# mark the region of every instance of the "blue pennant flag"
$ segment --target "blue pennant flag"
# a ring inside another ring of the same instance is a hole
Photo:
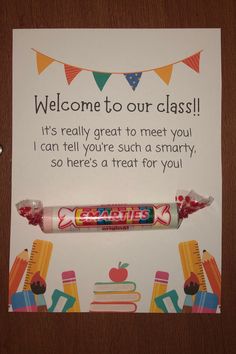
[[[134,91],[139,83],[141,76],[142,76],[142,72],[137,72],[139,73],[132,73],[124,74],[128,82],[132,88]]]

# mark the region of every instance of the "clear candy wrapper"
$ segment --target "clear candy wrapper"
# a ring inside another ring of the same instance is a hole
[[[41,201],[35,200],[24,200],[16,204],[17,211],[20,215],[26,218],[31,225],[39,225],[42,231],[47,233],[101,231],[118,231],[156,229],[178,229],[183,219],[188,217],[191,214],[210,205],[213,201],[213,197],[204,198],[193,191],[187,192],[183,191],[179,191],[176,195],[174,203],[136,204],[123,204],[88,206],[62,206],[44,207]]]

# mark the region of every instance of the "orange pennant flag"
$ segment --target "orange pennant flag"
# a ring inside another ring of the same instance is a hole
[[[158,68],[154,70],[159,77],[168,85],[170,81],[172,73],[173,67],[172,63],[171,65],[166,66]]]
[[[72,81],[78,74],[81,70],[81,69],[76,67],[65,64],[64,65],[65,73],[68,84],[69,86]]]
[[[199,73],[199,68],[200,56],[201,52],[199,52],[181,61],[185,64],[198,73]]]
[[[54,59],[43,54],[39,52],[36,52],[37,64],[38,74],[41,74],[51,63],[55,61]]]

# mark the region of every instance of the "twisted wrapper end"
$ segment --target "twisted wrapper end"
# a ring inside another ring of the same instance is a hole
[[[21,216],[26,218],[29,222],[29,224],[36,226],[36,225],[40,225],[42,221],[43,207],[43,205],[41,201],[37,200],[24,200],[16,204],[16,207],[18,212]]]
[[[214,199],[214,198],[210,196],[206,198],[196,193],[195,191],[191,190],[190,192],[182,191],[177,191],[176,197],[176,201],[178,205],[179,209],[179,218],[181,219],[188,218],[189,215],[199,210],[211,205]]]

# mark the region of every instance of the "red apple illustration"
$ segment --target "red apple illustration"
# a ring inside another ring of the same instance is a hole
[[[112,281],[117,282],[121,282],[126,280],[128,276],[128,272],[126,268],[127,268],[129,264],[120,262],[119,261],[118,268],[111,268],[109,272],[109,276]]]

